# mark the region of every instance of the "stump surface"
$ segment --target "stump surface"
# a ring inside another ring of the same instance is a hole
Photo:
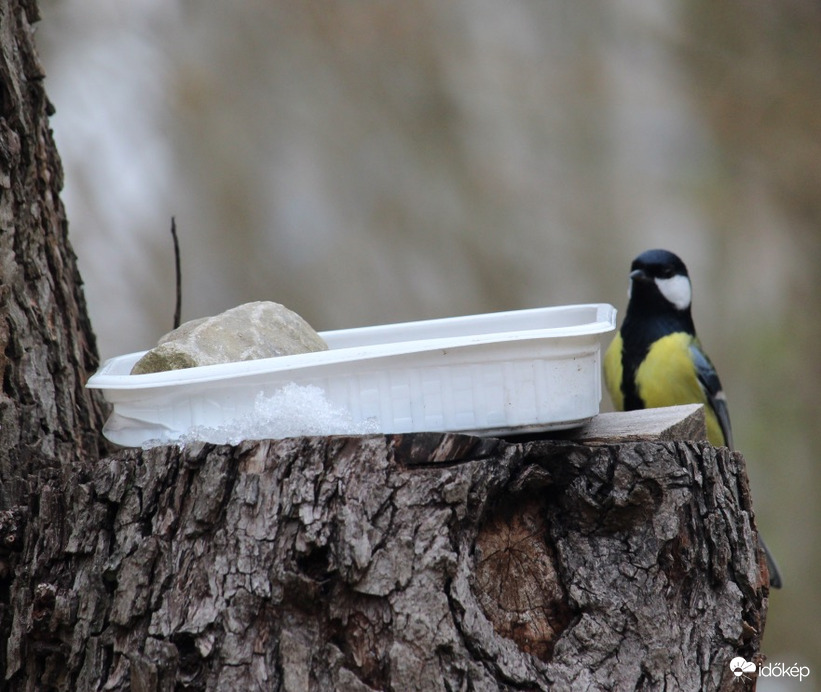
[[[759,649],[767,602],[766,574],[760,565],[743,459],[737,454],[696,442],[641,442],[592,446],[564,441],[515,443],[449,434],[307,438],[249,442],[236,447],[200,445],[124,451],[99,463],[91,475],[41,497],[39,513],[28,518],[21,562],[29,571],[15,580],[11,597],[18,613],[9,639],[7,678],[10,689],[30,689],[33,679],[58,689],[161,690],[183,689],[304,690],[740,689],[728,666],[735,655],[752,659]]]

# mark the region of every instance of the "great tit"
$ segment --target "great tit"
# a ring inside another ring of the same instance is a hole
[[[615,408],[619,410],[632,410],[694,403],[704,404],[708,439],[711,445],[733,447],[732,433],[727,402],[717,372],[704,351],[697,336],[691,314],[692,288],[687,268],[678,256],[666,250],[647,250],[637,257],[631,265],[628,308],[620,330],[606,351],[604,359],[605,380]],[[781,588],[780,573],[766,545],[759,539],[767,560],[771,587]]]

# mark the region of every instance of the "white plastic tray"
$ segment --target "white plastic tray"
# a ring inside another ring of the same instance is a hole
[[[257,394],[272,395],[289,383],[318,386],[332,404],[348,410],[355,421],[375,419],[381,432],[450,431],[494,435],[568,428],[581,425],[598,413],[601,396],[600,357],[602,336],[615,328],[615,309],[606,303],[522,310],[323,332],[328,351],[130,376],[131,368],[144,352],[110,358],[89,381],[87,387],[101,389],[114,409],[103,430],[107,438],[120,445],[138,446],[150,439],[174,441],[193,426],[216,427],[235,417],[252,412]]]

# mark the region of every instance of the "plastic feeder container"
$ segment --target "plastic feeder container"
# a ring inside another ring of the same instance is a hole
[[[129,372],[145,351],[108,359],[86,386],[101,389],[114,408],[103,430],[108,439],[123,446],[139,446],[149,440],[174,441],[193,426],[217,427],[252,412],[258,393],[270,396],[289,383],[319,386],[331,404],[346,409],[356,423],[374,419],[382,433],[453,431],[489,436],[577,427],[598,414],[601,397],[601,344],[603,335],[615,329],[615,308],[605,303],[521,310],[321,332],[330,349],[326,351],[130,376]]]

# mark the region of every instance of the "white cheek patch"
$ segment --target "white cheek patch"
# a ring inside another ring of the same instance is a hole
[[[688,276],[677,275],[670,278],[662,279],[656,277],[655,282],[662,295],[679,310],[687,309],[691,305],[692,293],[691,284]]]

